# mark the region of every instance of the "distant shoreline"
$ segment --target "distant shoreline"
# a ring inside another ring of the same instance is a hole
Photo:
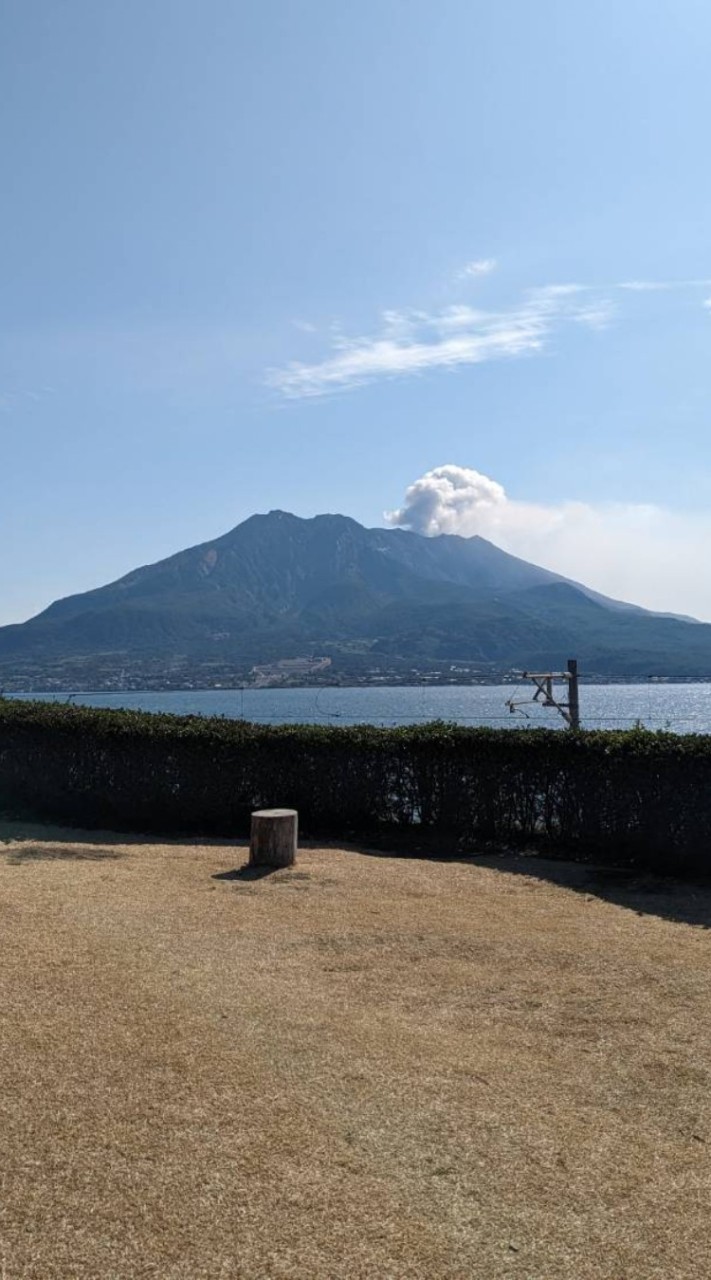
[[[287,692],[301,689],[316,692],[344,689],[407,689],[452,688],[468,689],[478,687],[497,688],[517,686],[521,680],[521,674],[497,679],[480,679],[462,682],[432,679],[412,682],[400,681],[362,681],[330,683],[297,682],[262,684],[208,685],[146,685],[117,688],[113,687],[30,689],[3,689],[0,696],[30,698],[50,695],[60,697],[91,696],[113,696],[149,694],[201,694],[262,693]],[[711,685],[711,673],[708,677],[690,676],[663,676],[657,675],[633,677],[595,676],[580,675],[580,684],[586,686]]]

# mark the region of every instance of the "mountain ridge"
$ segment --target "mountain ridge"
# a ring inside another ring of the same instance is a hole
[[[575,651],[583,669],[602,675],[711,675],[711,625],[648,611],[607,597],[565,577],[514,556],[482,538],[445,535],[429,538],[405,529],[366,528],[350,517],[331,512],[306,519],[278,509],[251,516],[224,534],[135,569],[104,586],[56,600],[28,621],[0,629],[0,680],[17,666],[42,670],[78,662],[100,662],[104,668],[135,663],[218,665],[246,674],[252,664],[319,650],[331,654],[334,673],[366,668],[370,659],[392,664],[466,662],[500,671],[516,666],[559,665]]]

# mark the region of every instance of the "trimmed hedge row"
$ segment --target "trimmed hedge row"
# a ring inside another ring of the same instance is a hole
[[[227,719],[107,710],[47,703],[0,700],[0,808],[90,827],[98,826],[149,833],[192,833],[246,836],[252,809],[279,805],[298,808],[303,834],[318,837],[394,840],[399,846],[421,847],[429,841],[444,853],[480,845],[537,845],[572,856],[639,863],[673,873],[711,870],[711,736],[684,736],[640,730],[572,733],[568,731],[472,729],[441,722],[406,728],[292,726],[266,727]]]

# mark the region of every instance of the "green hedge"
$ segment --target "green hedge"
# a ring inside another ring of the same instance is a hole
[[[432,846],[444,853],[483,846],[537,845],[572,856],[634,862],[673,872],[711,870],[711,736],[683,736],[639,730],[615,732],[471,729],[440,722],[405,728],[294,726],[266,727],[235,720],[94,709],[48,703],[1,700],[0,705],[0,807],[88,827],[99,826],[150,833],[191,833],[246,836],[252,809],[279,805],[297,807],[305,836],[391,840],[400,847]]]

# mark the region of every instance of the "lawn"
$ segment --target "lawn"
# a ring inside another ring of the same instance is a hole
[[[711,1198],[711,890],[530,858],[420,860],[335,848],[303,847],[296,869],[256,879],[245,873],[246,851],[240,844],[149,841],[4,822],[0,829],[0,1254],[1,1280],[277,1280],[499,1280],[680,1280],[708,1275],[708,1208]]]

